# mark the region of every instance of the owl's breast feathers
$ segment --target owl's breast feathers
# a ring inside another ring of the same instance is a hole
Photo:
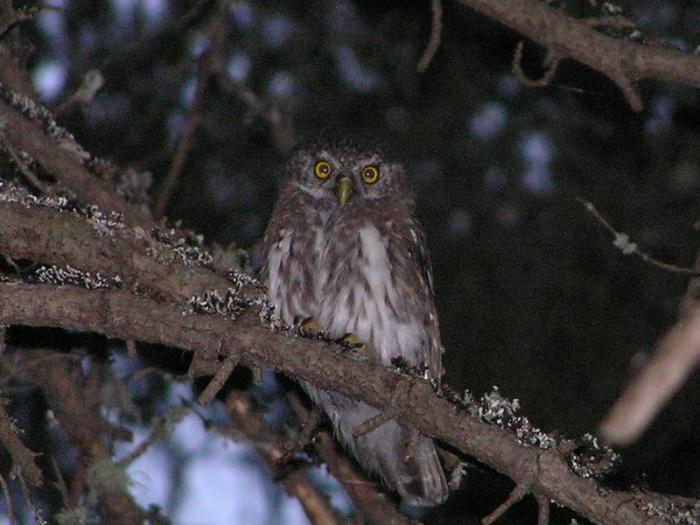
[[[431,269],[423,232],[407,205],[403,201],[391,199],[362,200],[361,206],[348,205],[331,217],[324,231],[324,246],[321,257],[318,303],[318,324],[333,337],[340,337],[350,332],[367,343],[384,365],[390,366],[393,358],[401,357],[407,364],[418,367],[427,366],[426,377],[438,379],[441,373],[441,348],[438,323],[433,297]]]
[[[325,241],[324,223],[328,213],[319,208],[319,203],[306,193],[289,191],[281,194],[271,218],[263,244],[265,263],[261,273],[267,282],[270,299],[275,308],[275,316],[290,326],[297,320],[317,316],[318,272],[323,245]]]
[[[301,191],[283,191],[273,213],[264,241],[266,265],[263,270],[277,317],[288,324],[304,318],[316,318],[320,328],[331,337],[341,337],[350,333],[367,344],[384,366],[390,366],[392,359],[399,357],[413,367],[427,367],[426,377],[438,380],[441,374],[441,347],[437,315],[433,299],[432,274],[424,232],[413,216],[411,207],[404,201],[397,199],[362,200],[331,211],[325,203]]]

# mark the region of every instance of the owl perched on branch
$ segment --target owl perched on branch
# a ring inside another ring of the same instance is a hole
[[[427,378],[439,380],[441,373],[441,347],[437,315],[433,300],[431,268],[424,234],[414,215],[414,195],[410,192],[403,165],[376,146],[372,139],[326,136],[302,144],[295,149],[286,167],[286,179],[283,183],[264,240],[265,263],[263,273],[277,318],[288,324],[311,319],[330,338],[349,338],[366,344],[366,350],[385,366],[391,366],[393,359],[424,370]],[[331,419],[336,436],[364,468],[379,475],[386,485],[410,503],[427,506],[443,503],[449,493],[446,479],[432,440],[402,427],[391,420],[355,438],[352,431],[379,414],[375,408],[331,391],[322,391],[303,381],[301,386]]]

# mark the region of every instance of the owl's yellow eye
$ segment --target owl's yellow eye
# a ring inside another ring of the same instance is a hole
[[[379,180],[380,174],[378,167],[371,165],[363,168],[361,172],[361,176],[365,183],[370,184],[374,184]]]
[[[331,175],[332,171],[332,167],[329,162],[325,161],[319,161],[315,164],[314,171],[315,175],[320,179],[327,179]]]

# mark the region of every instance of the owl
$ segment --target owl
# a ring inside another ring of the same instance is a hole
[[[264,262],[262,273],[276,317],[287,325],[311,319],[323,333],[332,338],[350,337],[365,344],[365,351],[387,367],[396,359],[425,371],[426,378],[438,381],[441,375],[441,346],[437,315],[433,297],[432,274],[424,233],[414,215],[414,195],[410,192],[404,167],[369,137],[341,137],[325,134],[295,147],[286,166],[285,175],[263,243]],[[379,413],[375,408],[332,391],[320,390],[302,381],[302,387],[331,420],[336,437],[364,468],[379,476],[387,487],[397,492],[408,503],[425,506],[437,505],[446,499],[448,491],[445,475],[432,440],[422,435],[418,437],[392,420],[358,437],[353,437],[353,430]],[[406,454],[410,441],[413,454]]]

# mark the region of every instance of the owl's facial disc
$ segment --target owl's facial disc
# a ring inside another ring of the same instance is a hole
[[[353,189],[352,180],[348,177],[344,175],[338,177],[336,181],[335,192],[341,206],[344,206],[348,201],[352,193]]]

